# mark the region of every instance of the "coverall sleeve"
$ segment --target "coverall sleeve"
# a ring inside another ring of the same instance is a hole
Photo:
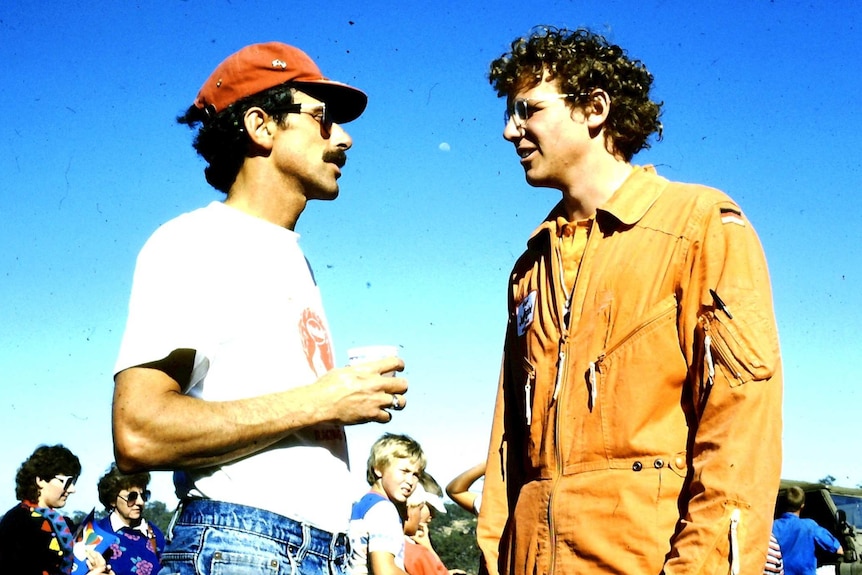
[[[491,575],[498,575],[500,571],[499,566],[500,555],[505,553],[505,540],[503,536],[509,516],[510,504],[508,493],[519,488],[518,479],[511,476],[507,467],[509,444],[505,433],[506,405],[505,383],[506,377],[506,359],[504,356],[501,371],[492,427],[482,495],[482,501],[477,526],[477,539],[482,555],[482,568],[479,572]]]
[[[690,276],[681,282],[680,323],[681,342],[688,361],[691,399],[690,479],[686,502],[681,508],[681,518],[664,571],[665,575],[761,573],[765,564],[776,495],[780,481],[782,416],[782,377],[778,338],[766,261],[758,237],[737,206],[728,199],[713,204],[704,216],[703,234],[692,245],[688,257]]]

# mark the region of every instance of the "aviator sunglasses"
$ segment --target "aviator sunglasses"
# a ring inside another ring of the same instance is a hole
[[[118,493],[118,497],[124,501],[129,505],[133,505],[137,503],[140,498],[141,503],[145,503],[149,500],[151,496],[151,492],[148,490],[146,490],[142,492],[136,491],[129,491],[128,495],[125,497],[119,494]]]

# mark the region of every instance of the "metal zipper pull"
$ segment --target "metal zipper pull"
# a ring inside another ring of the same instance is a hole
[[[563,344],[561,342],[560,346],[560,350],[558,356],[557,374],[555,384],[553,396],[553,400],[556,401],[561,387],[562,381],[562,375],[564,370],[566,354],[563,348]]]
[[[707,390],[712,387],[714,382],[715,370],[714,360],[712,354],[711,342],[712,343],[711,337],[708,333],[704,339],[704,357],[706,364],[708,376],[707,383]]]
[[[732,511],[730,519],[730,530],[731,564],[731,575],[739,575],[741,567],[740,564],[740,552],[738,540],[738,525],[740,520],[741,512],[738,508]]]

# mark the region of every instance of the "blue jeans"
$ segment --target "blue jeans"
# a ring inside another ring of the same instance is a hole
[[[168,535],[170,539],[162,556],[160,575],[258,575],[345,575],[348,557],[345,534],[333,534],[265,510],[234,504],[208,500],[192,500],[183,503],[178,519]]]

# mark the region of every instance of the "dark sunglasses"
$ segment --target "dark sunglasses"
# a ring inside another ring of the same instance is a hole
[[[294,113],[298,114],[302,113],[310,115],[314,119],[320,124],[325,133],[330,134],[332,128],[333,120],[331,115],[328,111],[325,103],[305,104],[294,103],[279,107],[274,108],[270,113]]]
[[[151,496],[151,492],[148,489],[142,492],[134,491],[129,491],[128,495],[124,497],[118,493],[118,497],[124,501],[129,505],[133,505],[137,503],[140,497],[141,503],[145,503],[149,500]]]
[[[58,474],[51,479],[58,479],[62,484],[64,492],[69,490],[73,486],[74,486],[79,476],[69,476]]]

